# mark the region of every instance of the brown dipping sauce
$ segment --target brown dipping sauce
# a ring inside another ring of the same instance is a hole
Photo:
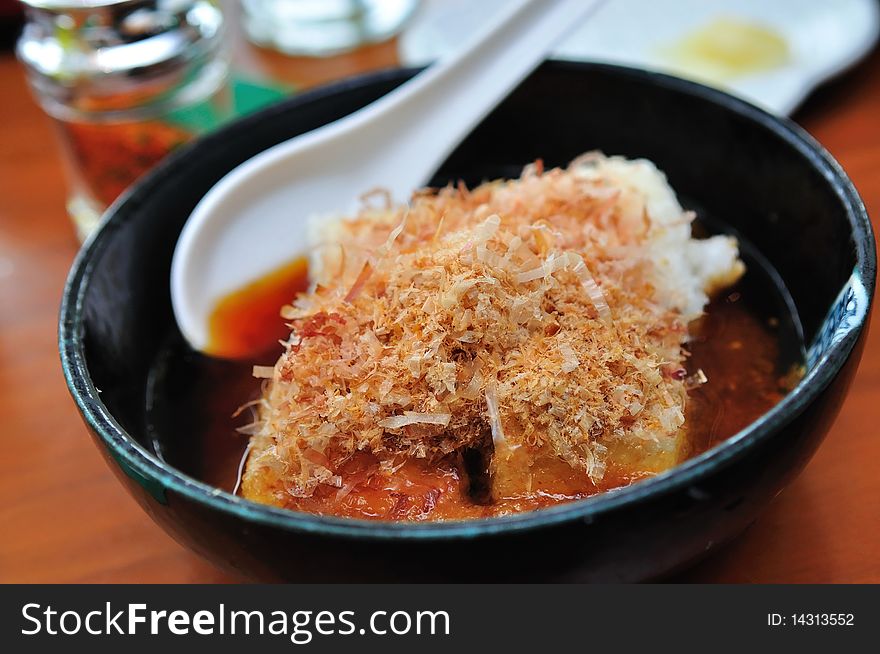
[[[235,419],[231,417],[244,402],[260,395],[260,381],[252,378],[252,364],[273,364],[280,352],[276,341],[289,333],[277,311],[308,286],[307,262],[300,258],[247,289],[234,294],[221,303],[211,321],[213,342],[228,351],[243,353],[263,350],[265,354],[237,362],[210,358],[171,347],[155,368],[148,431],[163,438],[154,444],[158,454],[183,471],[229,492],[235,489],[248,438],[234,430],[249,421],[249,411]],[[704,317],[692,326],[688,374],[702,369],[710,381],[690,392],[686,418],[690,427],[690,457],[723,442],[766,412],[783,397],[804,357],[797,323],[784,300],[784,293],[759,262],[747,259],[748,273],[737,286],[713,300]],[[610,465],[599,487],[561,463],[552,483],[553,492],[535,493],[528,497],[491,502],[479,486],[482,462],[467,454],[432,465],[408,460],[392,478],[365,475],[376,463],[368,453],[353,457],[339,473],[352,483],[342,489],[320,488],[312,498],[290,498],[286,507],[313,513],[361,518],[395,520],[476,518],[542,508],[636,482]],[[249,315],[248,325],[231,316]]]

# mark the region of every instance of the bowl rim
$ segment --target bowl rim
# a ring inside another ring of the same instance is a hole
[[[873,231],[864,205],[854,186],[835,159],[803,129],[787,118],[778,116],[717,89],[661,73],[611,64],[551,61],[541,67],[610,74],[681,93],[721,107],[763,127],[795,149],[831,185],[845,209],[851,227],[856,259],[852,280],[861,284],[865,306],[842,337],[831,343],[798,385],[768,412],[719,445],[652,478],[594,496],[543,509],[506,516],[442,522],[400,523],[314,515],[258,504],[194,479],[148,452],[119,425],[102,401],[88,370],[83,341],[84,298],[96,260],[106,248],[116,230],[135,213],[122,210],[147,195],[170,171],[199,156],[199,143],[215,143],[262,120],[347,91],[389,82],[404,82],[421,68],[399,68],[364,74],[301,93],[234,122],[172,154],[127,191],[107,210],[101,225],[78,253],[65,284],[59,318],[59,352],[66,384],[88,428],[97,435],[119,465],[136,474],[140,483],[159,484],[162,495],[168,490],[196,503],[238,519],[288,531],[373,540],[450,540],[532,530],[574,521],[591,522],[614,510],[638,503],[645,498],[665,496],[696,484],[713,471],[726,467],[745,455],[755,444],[770,438],[814,401],[834,378],[849,357],[868,320],[876,278],[876,256]]]

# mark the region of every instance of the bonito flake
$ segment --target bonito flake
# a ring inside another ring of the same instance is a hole
[[[702,314],[710,294],[735,282],[744,271],[735,239],[721,235],[700,241],[691,237],[692,214],[684,212],[665,178],[652,163],[590,153],[563,169],[543,171],[540,162],[526,168],[519,180],[491,182],[470,190],[462,186],[416,193],[408,205],[369,204],[355,217],[320,224],[315,230],[311,268],[314,288],[281,311],[292,329],[284,351],[271,372],[260,366],[259,374],[268,378],[244,479],[244,495],[283,505],[283,496],[308,497],[321,485],[345,489],[342,465],[357,453],[370,453],[388,472],[405,460],[440,461],[472,447],[487,452],[492,492],[501,497],[534,490],[542,466],[600,482],[610,462],[641,472],[658,472],[680,461],[687,440],[685,366],[688,323]]]

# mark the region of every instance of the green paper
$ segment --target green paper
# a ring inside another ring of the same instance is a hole
[[[167,119],[169,123],[176,125],[190,132],[201,134],[214,130],[229,120],[249,114],[272,104],[294,93],[293,89],[280,86],[270,85],[260,81],[254,81],[233,75],[229,82],[229,92],[231,96],[232,108],[231,114],[227,115],[209,100],[191,106],[178,109],[169,113]]]

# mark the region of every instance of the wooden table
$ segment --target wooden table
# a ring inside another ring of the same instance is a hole
[[[78,247],[64,210],[65,186],[50,123],[34,104],[26,88],[21,68],[9,53],[0,54],[0,384],[0,582],[223,582],[231,579],[173,541],[145,515],[114,478],[86,434],[62,379],[56,346],[56,318],[64,278]],[[880,437],[880,330],[873,330],[858,375],[841,415],[818,454],[798,480],[776,499],[745,535],[678,579],[693,582],[880,582]],[[855,181],[876,221],[880,216],[880,50],[852,72],[815,95],[795,117],[835,155]],[[251,71],[262,70],[304,86],[396,62],[393,43],[326,62],[312,62],[244,53],[239,59]]]

